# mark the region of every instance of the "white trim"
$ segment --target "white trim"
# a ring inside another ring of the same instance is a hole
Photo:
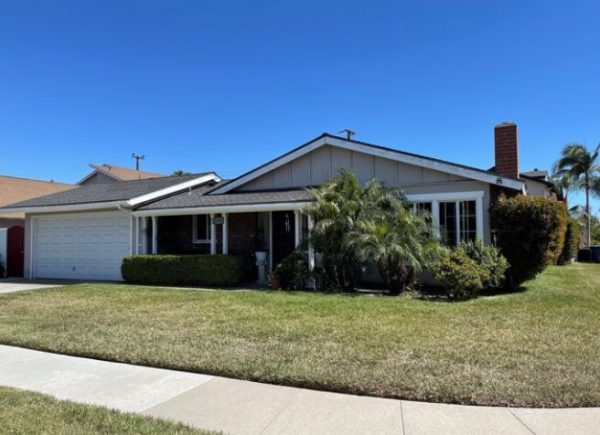
[[[229,227],[229,214],[227,213],[223,213],[222,215],[223,219],[222,232],[222,251],[223,255],[228,255],[229,241],[228,235]]]
[[[206,244],[210,243],[210,235],[211,229],[210,222],[210,218],[209,214],[203,213],[200,213],[192,215],[192,244]],[[204,239],[198,239],[198,232],[197,217],[199,216],[206,216],[206,233],[208,238]]]
[[[126,202],[129,207],[134,207],[143,203],[150,201],[194,187],[212,181],[218,182],[222,180],[214,173],[212,173],[185,182],[176,184],[165,188],[132,198]]]
[[[152,254],[157,254],[158,240],[158,217],[156,216],[152,216]]]
[[[483,205],[484,191],[470,191],[466,192],[451,192],[439,193],[417,194],[410,194],[406,195],[407,201],[412,203],[421,202],[432,202],[432,221],[434,229],[434,233],[439,239],[440,235],[439,208],[440,202],[454,202],[456,209],[456,230],[457,244],[460,243],[460,202],[465,201],[475,201],[476,205],[476,232],[479,239],[484,240]]]
[[[30,207],[4,208],[0,209],[3,213],[12,213],[16,212],[21,213],[56,213],[65,212],[84,211],[107,210],[120,209],[125,203],[122,201],[112,201],[108,202],[86,203],[79,204],[61,205]]]
[[[302,216],[299,210],[294,210],[294,240],[296,249],[300,244],[301,240],[301,223]]]
[[[315,252],[314,247],[312,243],[309,243],[308,250],[308,264],[309,270],[311,273],[314,269],[315,265]],[[308,215],[308,236],[310,237],[314,224],[313,219],[311,215]]]
[[[323,136],[305,145],[300,148],[246,174],[214,190],[209,194],[220,194],[228,192],[246,183],[278,168],[323,146],[327,145],[380,157],[408,164],[451,174],[513,189],[523,192],[525,188],[525,182],[503,177],[496,174],[487,173],[449,163],[407,154],[402,152],[354,142],[328,136]]]
[[[210,216],[210,254],[212,255],[216,255],[217,248],[216,231],[216,225],[214,222],[215,213],[211,213]]]
[[[280,203],[250,204],[221,206],[185,208],[161,209],[151,210],[133,211],[133,216],[167,216],[190,215],[199,214],[222,213],[241,213],[258,212],[283,211],[301,209],[310,203],[308,201],[290,203],[286,202]]]
[[[273,268],[273,220],[272,211],[269,211],[269,251],[268,255],[269,267],[269,271],[272,272]]]

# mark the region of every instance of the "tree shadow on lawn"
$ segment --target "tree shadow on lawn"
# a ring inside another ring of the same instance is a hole
[[[411,292],[412,296],[416,299],[434,302],[445,302],[447,303],[462,302],[479,298],[493,297],[514,294],[523,293],[527,291],[527,287],[521,286],[516,289],[492,288],[484,290],[475,294],[474,296],[460,299],[455,299],[449,298],[444,288],[440,286],[423,286],[423,287],[416,289]]]

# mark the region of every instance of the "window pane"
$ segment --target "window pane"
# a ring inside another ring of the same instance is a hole
[[[443,242],[450,246],[455,246],[457,237],[456,230],[456,202],[440,202],[439,207],[439,213],[440,235]]]
[[[196,215],[196,240],[207,240],[210,238],[209,233],[209,222],[208,215]]]
[[[477,238],[476,217],[476,201],[462,201],[459,203],[460,207],[460,241],[473,241]]]

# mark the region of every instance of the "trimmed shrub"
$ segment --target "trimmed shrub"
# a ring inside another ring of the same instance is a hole
[[[563,250],[560,256],[558,264],[563,265],[568,264],[577,257],[579,244],[580,232],[581,231],[579,222],[576,219],[570,218],[567,223],[567,228],[566,228],[564,245]]]
[[[526,280],[535,278],[547,265],[556,263],[562,251],[567,220],[566,206],[563,202],[537,197],[519,195],[510,199],[502,198],[490,208],[490,219],[497,245],[510,264],[506,284],[514,289],[521,285]]]
[[[483,288],[501,288],[504,284],[506,272],[509,266],[508,262],[505,257],[501,254],[497,248],[491,245],[486,245],[479,239],[474,242],[470,241],[461,243],[457,249],[461,251],[466,255],[477,263],[481,267],[486,270],[488,276],[483,283]]]
[[[463,250],[455,249],[443,254],[441,258],[432,265],[431,269],[434,278],[442,284],[449,299],[458,300],[466,299],[472,297],[478,292],[484,288],[484,282],[490,279],[487,271],[476,263],[476,261],[467,256]]]
[[[310,277],[307,256],[308,256],[307,252],[300,250],[295,250],[278,265],[272,273],[270,277],[278,279],[281,289],[292,290],[297,290],[306,288],[306,282]]]
[[[247,273],[246,260],[241,257],[222,255],[136,255],[123,258],[121,269],[124,280],[129,283],[156,285],[180,285],[203,286],[235,286],[244,283]]]

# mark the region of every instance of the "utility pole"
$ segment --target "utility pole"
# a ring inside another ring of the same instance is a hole
[[[132,158],[136,160],[136,170],[139,171],[139,161],[145,159],[145,155],[140,155],[133,153],[132,154]]]
[[[345,133],[348,140],[352,140],[352,138],[356,133],[356,132],[350,129],[344,129],[339,132],[340,133]]]

